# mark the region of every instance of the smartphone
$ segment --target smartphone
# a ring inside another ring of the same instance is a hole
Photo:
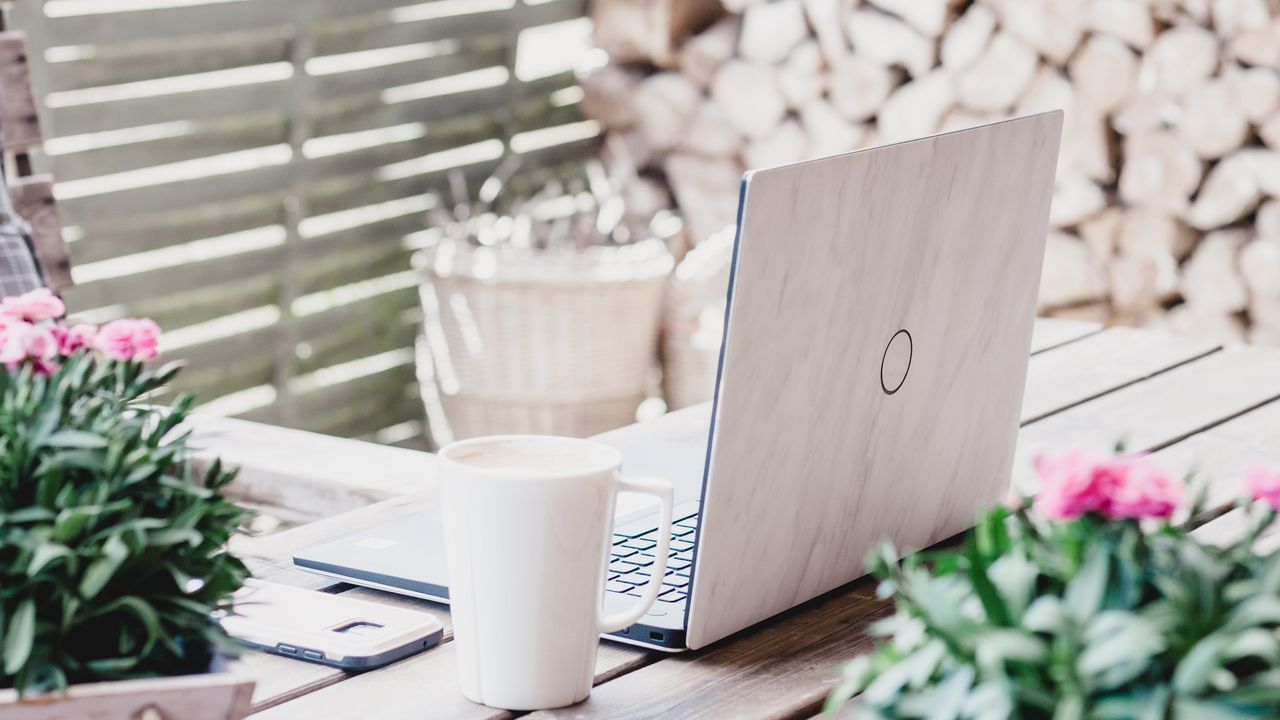
[[[425,612],[389,606],[342,596],[249,579],[235,597],[233,610],[219,614],[219,622],[229,635],[244,644],[275,654],[347,670],[368,670],[378,668],[437,645],[443,637],[443,627],[439,620]]]

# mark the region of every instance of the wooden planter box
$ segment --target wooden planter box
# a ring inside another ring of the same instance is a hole
[[[64,692],[19,699],[13,690],[0,690],[0,716],[7,720],[241,720],[249,714],[255,682],[251,679],[225,671],[207,674],[74,685]]]

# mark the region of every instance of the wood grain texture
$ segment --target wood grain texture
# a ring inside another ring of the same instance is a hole
[[[1093,398],[1212,352],[1220,348],[1217,343],[1165,333],[1122,328],[1112,328],[1033,355],[1030,361],[1027,389],[1023,399],[1022,422],[1029,423],[1080,402]]]
[[[42,136],[31,84],[30,65],[28,61],[26,36],[23,32],[0,32],[0,125],[0,129],[3,133],[5,151],[12,153],[20,153],[40,144]]]
[[[747,179],[719,386],[715,424],[694,576],[688,643],[695,649],[860,576],[865,552],[885,537],[901,547],[924,547],[969,525],[980,508],[1002,497],[1013,451],[1031,334],[1062,114],[1048,114],[757,173]],[[882,351],[900,329],[908,330],[915,344],[905,385],[893,395],[882,390]]]
[[[58,206],[53,189],[53,179],[46,175],[17,178],[13,181],[10,188],[15,210],[31,227],[32,240],[48,285],[56,291],[63,291],[73,286],[70,252],[62,234],[63,229]]]
[[[1099,323],[1077,320],[1054,318],[1038,318],[1033,329],[1031,349],[1033,355],[1060,346],[1101,331],[1104,327]]]
[[[50,161],[56,165],[59,180],[64,181],[93,177],[175,163],[283,143],[288,138],[285,117],[279,111],[259,114],[236,117],[228,120],[192,123],[188,131],[152,140],[100,147],[57,156]],[[98,252],[112,253],[108,257],[129,254],[130,243],[118,248],[105,241],[106,247],[94,249]],[[118,219],[111,217],[87,218],[92,227]],[[197,220],[188,213],[183,216],[190,222]]]
[[[1039,452],[1069,449],[1105,450],[1123,440],[1130,451],[1159,449],[1201,432],[1280,397],[1280,355],[1274,351],[1248,348],[1234,348],[1220,351],[1178,367],[1134,385],[1122,388],[1029,425],[1020,433],[1013,478],[1020,487],[1032,487],[1032,459]]]
[[[192,91],[140,96],[119,95],[94,102],[85,102],[50,108],[47,116],[51,136],[61,137],[161,123],[218,119],[224,120],[265,111],[283,111],[281,94],[288,81],[275,71],[257,82]]]
[[[179,45],[193,37],[213,33],[228,33],[257,29],[273,25],[287,25],[305,11],[318,18],[347,20],[400,6],[415,4],[415,0],[350,0],[340,3],[314,3],[310,0],[245,0],[241,2],[219,2],[166,6],[148,9],[145,24],[128,21],[135,12],[126,5],[111,12],[69,14],[49,19],[49,33],[53,44],[116,45],[160,40]],[[306,6],[320,5],[314,9]]]
[[[680,718],[781,718],[804,717],[816,711],[837,679],[838,664],[873,648],[868,625],[889,612],[890,604],[875,597],[872,581],[861,581],[810,602],[764,624],[698,652],[670,658],[635,671],[595,689],[586,702],[568,708],[531,714],[530,718]]]
[[[251,701],[251,711],[256,712],[285,702],[331,684],[341,681],[347,674],[334,668],[299,661],[259,652],[247,652],[230,664],[233,671],[256,679]]]
[[[1212,506],[1221,506],[1241,497],[1245,492],[1242,480],[1244,472],[1251,463],[1260,462],[1270,467],[1280,467],[1280,399],[1198,433],[1155,453],[1154,457],[1172,472],[1182,475],[1194,471],[1209,487],[1209,501]]]
[[[50,76],[50,85],[41,89],[46,92],[80,89],[252,66],[287,60],[289,44],[288,25],[277,24],[240,31],[221,33],[209,32],[177,38],[173,37],[96,46],[92,55],[61,61],[56,72]],[[144,22],[120,20],[122,26],[140,30]]]
[[[324,54],[344,53],[359,49],[396,46],[440,39],[463,39],[490,34],[515,35],[524,29],[583,17],[586,13],[587,0],[545,0],[536,4],[521,2],[509,7],[488,3],[478,4],[468,12],[458,12],[458,5],[450,13],[432,13],[429,8],[418,8],[419,12],[371,13],[359,18],[345,18],[336,22],[330,22],[318,38],[318,51]]]
[[[8,720],[134,720],[138,718],[182,718],[190,720],[240,720],[249,714],[253,680],[234,671],[198,675],[74,685],[64,693],[19,701],[13,690],[0,690],[0,715]]]
[[[514,717],[509,712],[474,704],[464,698],[458,688],[453,643],[447,642],[441,646],[374,672],[349,677],[329,687],[310,693],[255,716],[261,718],[360,718],[364,720],[389,720],[430,717],[447,718],[472,718],[490,720]],[[595,683],[606,682],[655,660],[658,655],[604,642],[597,657]]]

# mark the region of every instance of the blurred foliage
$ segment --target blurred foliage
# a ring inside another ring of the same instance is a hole
[[[247,575],[244,565],[225,551],[226,542],[248,514],[219,492],[235,475],[216,462],[200,475],[192,465],[188,434],[177,427],[188,417],[194,399],[186,395],[166,407],[145,404],[145,397],[170,381],[179,368],[171,365],[153,372],[138,362],[115,362],[81,351],[50,376],[41,376],[28,365],[0,374],[0,685],[29,693],[64,687],[70,683],[205,672],[218,649],[230,649],[229,642],[209,613],[226,606]]]
[[[1241,540],[1224,548],[1202,544],[1180,527],[1165,523],[1145,529],[1135,520],[1114,521],[1092,513],[1068,522],[1050,522],[1031,515],[1023,507],[995,509],[972,530],[959,550],[916,554],[899,562],[896,550],[887,546],[869,560],[883,596],[895,599],[896,614],[876,624],[874,631],[883,638],[873,654],[857,658],[843,668],[842,681],[826,701],[827,717],[870,718],[1112,720],[1130,719],[1226,720],[1280,716],[1280,553],[1260,558],[1251,549],[1276,514],[1262,503],[1242,507],[1248,523]],[[1204,511],[1201,500],[1192,509],[1192,518]]]

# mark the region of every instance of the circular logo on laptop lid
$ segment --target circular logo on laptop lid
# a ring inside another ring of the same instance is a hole
[[[888,395],[892,395],[898,391],[904,383],[909,372],[913,354],[913,342],[912,337],[906,329],[901,329],[893,335],[885,349],[882,359],[881,372],[881,380],[882,390]]]

